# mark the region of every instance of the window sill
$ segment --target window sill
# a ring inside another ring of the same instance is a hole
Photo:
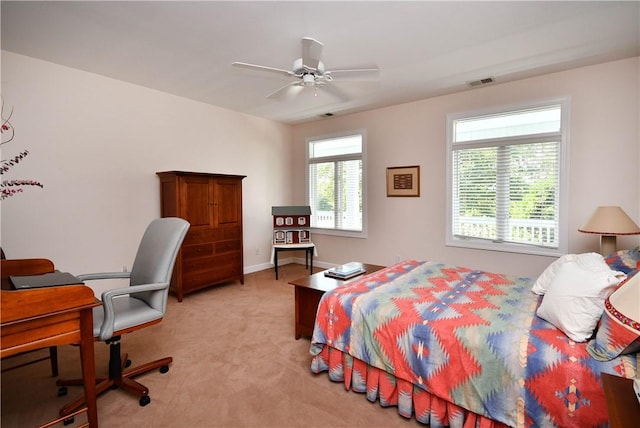
[[[315,234],[320,235],[337,236],[353,238],[363,239],[367,238],[367,234],[365,230],[361,232],[359,231],[339,230],[333,229],[311,228],[311,232],[313,236]]]
[[[561,256],[567,252],[561,248],[552,248],[538,247],[530,245],[524,245],[516,244],[487,242],[469,239],[454,239],[448,238],[445,245],[449,247],[455,247],[491,251],[506,252],[524,254],[547,256]]]

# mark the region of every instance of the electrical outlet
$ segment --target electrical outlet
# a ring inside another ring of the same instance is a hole
[[[395,258],[395,262],[397,263],[401,261],[401,255],[396,255]]]
[[[258,248],[256,248],[255,253],[255,255],[258,255],[256,256],[260,255],[260,249]]]
[[[128,268],[127,265],[123,265],[122,268],[122,272],[128,272]]]

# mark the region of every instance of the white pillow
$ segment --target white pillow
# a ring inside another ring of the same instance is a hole
[[[598,253],[593,252],[589,253],[585,253],[576,255],[574,261],[582,267],[589,270],[594,271],[603,271],[607,272],[611,271],[610,267],[607,264],[604,257]]]
[[[551,283],[557,274],[562,265],[569,261],[575,259],[576,255],[574,254],[568,254],[562,256],[550,264],[537,279],[532,288],[532,292],[539,295],[544,295],[548,289]]]
[[[532,288],[532,292],[539,295],[544,295],[550,286],[560,268],[566,263],[575,261],[576,262],[587,269],[595,271],[603,270],[608,271],[610,270],[609,266],[607,265],[603,256],[597,253],[591,252],[592,253],[574,254],[570,254],[564,255],[549,265],[537,279]]]
[[[604,301],[614,290],[621,280],[625,277],[623,273],[611,270],[604,262],[600,263],[597,257],[590,255],[574,259],[561,264],[547,290],[537,311],[537,315],[549,322],[565,333],[569,338],[576,342],[583,342],[590,338],[603,312]]]

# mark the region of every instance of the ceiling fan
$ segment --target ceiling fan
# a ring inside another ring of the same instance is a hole
[[[295,80],[269,94],[266,98],[288,98],[300,92],[305,88],[313,88],[316,96],[319,88],[343,100],[347,101],[348,97],[331,83],[335,78],[339,79],[346,78],[364,80],[377,79],[380,70],[376,68],[342,69],[326,70],[322,58],[322,51],[324,44],[310,37],[304,37],[301,42],[302,46],[302,57],[295,60],[291,71],[288,70],[240,62],[232,62],[233,66],[274,73],[294,78]]]

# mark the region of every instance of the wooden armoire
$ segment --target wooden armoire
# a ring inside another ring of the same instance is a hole
[[[244,284],[243,265],[242,181],[246,176],[178,171],[156,172],[160,179],[161,205],[161,217],[179,217],[188,221],[191,225],[177,258],[172,279],[171,288],[180,302],[187,293],[218,284],[238,280]]]

